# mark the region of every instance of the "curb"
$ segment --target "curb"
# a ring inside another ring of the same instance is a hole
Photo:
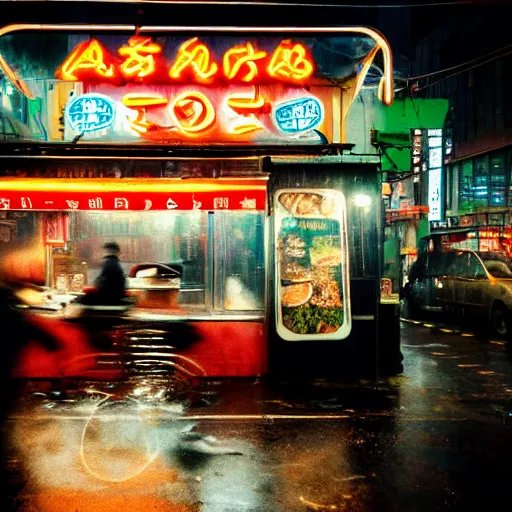
[[[409,319],[400,317],[400,321],[406,323],[415,325],[419,325],[423,327],[435,330],[441,332],[449,334],[458,334],[465,337],[472,337],[476,334],[469,332],[463,332],[459,329],[454,328],[450,328],[443,326],[443,324],[438,325],[428,321],[414,320]]]
[[[427,321],[415,320],[400,317],[400,322],[421,326],[427,328],[434,330],[438,332],[442,332],[448,334],[457,334],[462,337],[476,337],[478,334],[471,332],[463,332],[459,329],[453,328],[453,329],[445,327],[442,324],[438,325]],[[489,339],[487,343],[498,345],[506,345],[506,342],[502,340],[493,340]]]

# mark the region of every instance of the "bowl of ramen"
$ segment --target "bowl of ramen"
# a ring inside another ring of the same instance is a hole
[[[281,301],[282,305],[289,308],[299,307],[305,304],[311,299],[313,292],[313,285],[308,282],[303,283],[292,284],[283,288],[282,296]]]

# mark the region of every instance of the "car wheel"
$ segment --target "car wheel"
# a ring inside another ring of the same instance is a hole
[[[503,306],[495,306],[492,311],[491,316],[491,325],[493,333],[503,338],[507,338],[510,334],[510,314],[507,308]]]

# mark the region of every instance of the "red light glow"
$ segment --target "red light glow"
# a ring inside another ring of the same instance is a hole
[[[232,47],[225,52],[222,58],[222,70],[215,61],[209,48],[196,37],[187,40],[179,47],[173,63],[169,67],[164,63],[162,46],[154,42],[147,36],[130,37],[127,44],[117,50],[121,60],[115,58],[95,39],[80,43],[72,52],[56,72],[57,78],[68,81],[101,82],[118,84],[122,82],[186,82],[208,84],[218,81],[241,83],[260,83],[280,81],[290,83],[303,82],[314,73],[314,64],[309,51],[304,45],[288,40],[283,41],[276,47],[271,56],[266,51],[258,50],[249,42]]]
[[[113,79],[117,78],[116,68],[113,59],[99,42],[92,38],[91,40],[80,43],[56,72],[57,78],[68,81],[77,81],[89,79]]]
[[[169,73],[170,77],[177,80],[181,79],[188,73],[200,83],[210,83],[218,70],[218,65],[214,62],[210,62],[210,52],[207,46],[198,42],[198,38],[192,38],[184,43],[180,46],[176,60]]]
[[[287,40],[281,42],[274,52],[270,63],[267,69],[270,76],[276,78],[293,79],[299,81],[303,80],[311,76],[314,70],[313,65],[304,46],[298,43],[294,44],[291,40]]]
[[[256,52],[250,42],[244,46],[237,46],[230,49],[224,54],[223,63],[223,67],[224,75],[228,80],[232,80],[238,77],[244,82],[251,83],[258,74],[258,67],[255,61],[260,60],[266,57],[267,53],[263,51]],[[246,73],[241,72],[246,70]]]
[[[216,116],[214,107],[210,100],[203,94],[198,92],[186,92],[177,96],[174,100],[170,108],[171,116],[180,130],[187,134],[198,134],[212,127],[215,121]]]
[[[128,42],[128,46],[123,46],[117,51],[121,56],[126,58],[120,67],[120,71],[126,79],[141,79],[147,76],[153,75],[155,71],[155,60],[154,55],[158,54],[162,52],[162,46],[152,42],[150,38],[146,37],[131,37]]]

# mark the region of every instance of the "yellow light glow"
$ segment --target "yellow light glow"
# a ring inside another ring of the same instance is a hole
[[[244,93],[235,93],[230,95],[227,100],[227,105],[234,110],[249,110],[260,109],[264,106],[265,102],[263,97],[255,92],[251,95]]]
[[[236,78],[244,64],[247,66],[248,70],[246,74],[240,79],[245,82],[250,82],[258,75],[258,66],[254,61],[262,59],[266,57],[267,53],[263,51],[255,51],[251,43],[248,43],[244,46],[233,47],[224,54],[223,61],[223,69],[225,77],[229,80]]]
[[[106,54],[101,44],[95,39],[80,43],[57,71],[56,76],[62,80],[71,81],[75,81],[79,79],[75,73],[79,70],[85,70],[104,78],[113,78],[115,75],[115,66],[112,64],[105,64],[105,58]]]
[[[251,121],[243,122],[239,124],[232,125],[230,129],[230,133],[237,135],[245,134],[249,133],[263,129],[262,124],[256,119],[252,119]]]
[[[267,70],[270,76],[277,78],[281,77],[290,78],[297,80],[302,80],[311,76],[314,70],[313,65],[308,58],[306,48],[302,45],[298,43],[294,44],[289,40],[281,42],[274,52]]]
[[[203,94],[198,92],[184,92],[176,97],[170,106],[170,113],[173,120],[180,130],[187,134],[197,134],[206,130],[212,127],[215,121],[216,116],[214,107],[210,100]]]
[[[152,42],[151,38],[147,37],[131,37],[128,42],[128,46],[123,46],[117,51],[121,56],[126,57],[120,68],[123,75],[127,78],[142,78],[154,74],[155,70],[155,60],[153,55],[158,54],[162,52],[162,46]]]
[[[196,79],[200,82],[209,83],[218,71],[218,65],[214,62],[210,62],[210,52],[207,46],[198,42],[198,38],[196,37],[185,41],[180,47],[175,62],[169,72],[169,76],[174,79],[178,80],[183,78],[183,72],[189,67]]]
[[[348,33],[355,34],[363,34],[374,40],[382,51],[384,64],[383,75],[381,82],[382,92],[379,97],[387,106],[392,104],[394,95],[393,84],[392,53],[390,45],[384,36],[379,32],[371,28],[362,26],[336,27],[302,27],[295,29],[298,34],[318,33],[336,35]],[[15,32],[28,30],[43,31],[81,30],[94,31],[135,31],[138,27],[141,33],[157,32],[162,33],[173,33],[182,31],[184,27],[168,26],[148,26],[136,27],[132,25],[92,24],[71,24],[67,25],[59,24],[11,24],[0,28],[0,37]],[[264,33],[277,34],[289,31],[289,27],[274,26],[270,27],[218,27],[193,27],[187,27],[187,31],[197,31],[206,29],[210,32],[249,33]],[[19,88],[18,82],[11,80],[14,86]]]
[[[123,95],[122,102],[125,106],[130,107],[143,107],[162,106],[168,104],[168,99],[164,97],[157,93],[128,93]]]

